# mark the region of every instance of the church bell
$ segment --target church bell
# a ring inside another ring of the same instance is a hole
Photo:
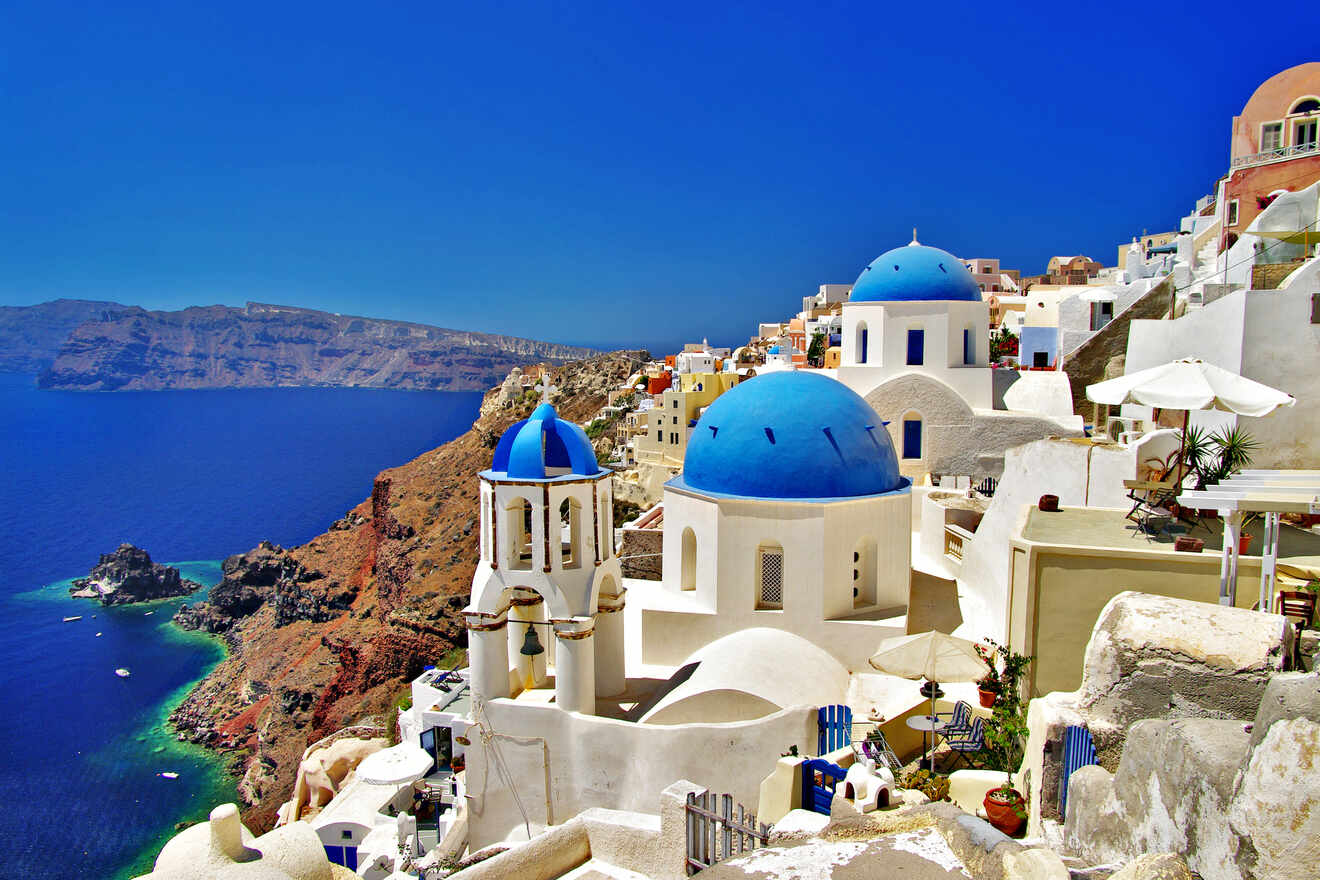
[[[531,657],[544,653],[544,648],[540,642],[533,625],[529,622],[526,632],[524,642],[520,650],[520,654]]]

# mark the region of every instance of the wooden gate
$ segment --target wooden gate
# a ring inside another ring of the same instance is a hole
[[[805,760],[802,765],[802,785],[803,789],[802,808],[826,815],[830,815],[831,805],[837,785],[845,779],[846,772],[842,767],[820,758]]]
[[[735,805],[730,794],[719,795],[706,791],[701,793],[689,792],[686,799],[687,875],[691,875],[720,861],[754,849],[767,843],[769,834],[769,825],[758,822],[755,814],[746,811],[742,804]]]
[[[851,744],[852,710],[846,705],[836,704],[818,708],[818,742],[817,755],[824,755]]]

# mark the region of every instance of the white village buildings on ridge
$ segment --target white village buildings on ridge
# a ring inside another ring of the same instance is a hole
[[[584,427],[559,417],[546,375],[535,408],[498,438],[490,467],[478,472],[480,549],[465,618],[467,666],[422,673],[397,717],[399,744],[374,743],[328,786],[301,782],[282,818],[316,831],[337,876],[485,878],[767,876],[802,863],[879,875],[900,862],[919,876],[1059,878],[1109,865],[1125,878],[1314,876],[1320,860],[1320,782],[1307,763],[1320,749],[1315,603],[1320,577],[1320,184],[1320,62],[1300,65],[1265,82],[1234,121],[1231,167],[1173,232],[1135,238],[1110,270],[1084,255],[1057,258],[1035,279],[913,240],[885,250],[850,284],[823,284],[788,321],[761,321],[748,345],[722,350],[704,342],[639,369],[601,411],[617,442],[611,463],[601,464]],[[986,731],[1004,731],[1015,701],[993,691],[997,676],[895,674],[872,660],[904,639],[947,648],[973,643],[1035,658],[1021,671],[1022,731],[1012,766],[996,766]],[[1208,398],[1189,385],[1103,407],[1088,389],[1178,361],[1228,379]],[[1004,835],[990,795],[1009,780],[1023,829]],[[299,780],[320,779],[334,763],[329,752],[310,748]],[[616,529],[615,509],[626,495],[642,512]],[[907,775],[925,755],[939,785]],[[233,831],[223,815],[212,819],[211,840]],[[1241,455],[1214,473],[1224,443]]]

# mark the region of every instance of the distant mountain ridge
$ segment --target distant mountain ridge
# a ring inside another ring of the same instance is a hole
[[[320,386],[436,390],[484,390],[500,382],[512,367],[543,361],[559,363],[596,354],[589,348],[391,320],[337,314],[305,308],[249,302],[245,307],[209,306],[172,311],[149,311],[136,306],[105,309],[74,327],[49,367],[40,373],[37,386],[47,389],[96,391]]]
[[[86,321],[103,316],[106,312],[127,308],[116,302],[67,299],[59,299],[31,306],[0,306],[0,372],[38,373],[50,367],[62,345],[76,327]]]

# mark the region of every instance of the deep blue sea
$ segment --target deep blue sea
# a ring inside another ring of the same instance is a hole
[[[180,565],[185,576],[209,585],[220,579],[219,560],[268,539],[288,547],[308,540],[369,495],[373,476],[465,431],[477,414],[480,394],[317,389],[138,392],[101,394],[37,391],[30,376],[0,374],[0,698],[6,710],[0,723],[0,825],[8,842],[3,863],[32,876],[123,877],[146,871],[178,821],[202,819],[214,804],[235,798],[234,783],[203,749],[175,742],[163,723],[171,707],[222,655],[222,646],[210,637],[180,632],[168,622],[181,600],[109,609],[67,596],[68,579],[86,574],[100,556],[126,541],[147,549],[155,561]],[[163,770],[181,774],[173,781],[155,775]],[[114,676],[117,666],[132,670],[127,679]]]

